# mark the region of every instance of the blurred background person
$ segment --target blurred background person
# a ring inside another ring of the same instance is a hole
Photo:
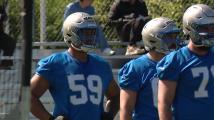
[[[110,9],[109,16],[109,24],[115,26],[120,39],[123,42],[129,42],[125,55],[134,55],[141,54],[145,53],[145,50],[141,47],[137,46],[136,43],[142,40],[141,32],[143,27],[150,19],[150,18],[148,15],[148,10],[146,5],[144,1],[142,0],[115,0],[115,1],[111,7]]]
[[[0,1],[0,40],[1,42],[0,47],[0,51],[3,56],[12,56],[14,52],[16,45],[16,40],[15,40],[7,34],[4,31],[4,22],[5,22],[7,18],[6,9],[6,4],[3,0],[1,3]],[[7,61],[7,59],[3,59],[2,61],[1,59],[0,65],[0,69],[7,69],[7,68],[9,69],[13,64],[13,60],[8,59]]]

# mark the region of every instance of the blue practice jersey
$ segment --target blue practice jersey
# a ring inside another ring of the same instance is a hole
[[[158,120],[157,103],[157,85],[158,79],[154,76],[156,73],[156,66],[157,62],[151,60],[148,56],[149,55],[144,55],[140,57],[129,62],[122,67],[119,72],[118,78],[121,89],[126,89],[131,90],[137,92],[137,97],[135,107],[133,113],[133,120]]]
[[[49,89],[55,103],[55,106],[53,114],[55,116],[63,115],[69,118],[69,120],[100,120],[103,109],[103,102],[104,94],[113,78],[111,68],[107,62],[102,58],[94,54],[88,55],[88,61],[83,63],[79,61],[73,57],[67,52],[57,53],[50,56],[41,60],[38,64],[38,69],[37,67],[36,74],[48,80],[50,86]]]
[[[157,67],[158,77],[162,80],[172,80],[177,82],[177,86],[176,93],[173,104],[173,111],[175,119],[176,120],[214,120],[214,49],[210,50],[208,54],[204,56],[200,56],[195,54],[188,49],[187,47],[183,47],[183,48],[168,55],[158,63]]]

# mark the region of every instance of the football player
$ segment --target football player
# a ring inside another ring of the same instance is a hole
[[[109,112],[105,114],[112,119],[116,112],[119,100],[119,98],[117,102],[117,98],[119,95],[119,91],[118,87],[116,83],[113,79],[112,70],[109,64],[102,58],[94,54],[87,53],[92,50],[96,49],[96,45],[97,39],[96,40],[97,25],[94,20],[89,14],[81,12],[76,12],[67,17],[63,24],[63,34],[65,43],[69,46],[68,50],[63,52],[53,54],[39,61],[38,66],[34,75],[31,80],[31,111],[35,116],[41,120],[52,120],[56,119],[65,120],[85,120],[89,119],[94,120],[101,120],[103,116],[103,105],[104,93],[111,103]],[[52,115],[44,107],[39,99],[47,90],[49,90],[53,98],[55,105]],[[115,108],[113,112],[112,112],[111,108]]]
[[[159,79],[158,98],[158,108],[160,120],[172,120],[174,116],[174,120],[213,120],[214,118],[214,68],[214,48],[213,50],[214,42],[214,10],[210,7],[206,5],[202,4],[193,5],[186,10],[183,16],[183,28],[184,34],[188,35],[189,39],[188,45],[182,48],[175,52],[171,53],[161,60],[157,66],[157,71]]]
[[[157,84],[158,80],[155,76],[156,72],[156,65],[159,60],[167,54],[172,51],[176,49],[178,45],[178,35],[180,31],[177,27],[174,21],[168,18],[162,17],[153,19],[147,23],[144,27],[142,31],[142,35],[143,41],[145,48],[148,52],[148,53],[140,57],[129,62],[123,66],[119,72],[119,85],[121,89],[120,92],[120,120],[158,120],[157,103]]]

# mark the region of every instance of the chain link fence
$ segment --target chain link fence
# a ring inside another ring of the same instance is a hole
[[[152,18],[163,16],[171,18],[175,20],[180,28],[182,28],[181,23],[182,19],[182,15],[186,8],[193,4],[200,3],[209,4],[212,8],[214,4],[214,0],[159,0],[145,0],[146,3],[148,7],[149,13]],[[45,42],[59,41],[63,41],[61,30],[64,10],[67,4],[74,1],[75,0],[44,0],[45,2],[45,15],[46,20],[45,29]],[[20,29],[21,25],[21,21],[20,10],[22,3],[20,3],[20,0],[8,0],[7,10],[9,18],[7,23],[5,26],[6,31],[14,38],[18,41],[20,41],[21,30]],[[96,18],[102,27],[106,37],[108,41],[114,40],[118,40],[118,37],[115,30],[111,27],[107,25],[107,19],[109,10],[114,0],[94,0],[93,6],[95,7],[96,13]],[[40,22],[41,18],[45,16],[40,16],[40,10],[41,4],[39,3],[43,0],[35,0],[34,3],[34,18],[33,35],[34,41],[40,41],[41,37],[40,36],[41,26]]]

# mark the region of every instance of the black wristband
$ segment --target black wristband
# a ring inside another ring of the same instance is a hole
[[[47,120],[54,120],[55,118],[55,117],[51,115],[49,119]]]
[[[107,112],[103,112],[102,116],[102,120],[113,120],[114,118],[114,117],[111,113]]]

